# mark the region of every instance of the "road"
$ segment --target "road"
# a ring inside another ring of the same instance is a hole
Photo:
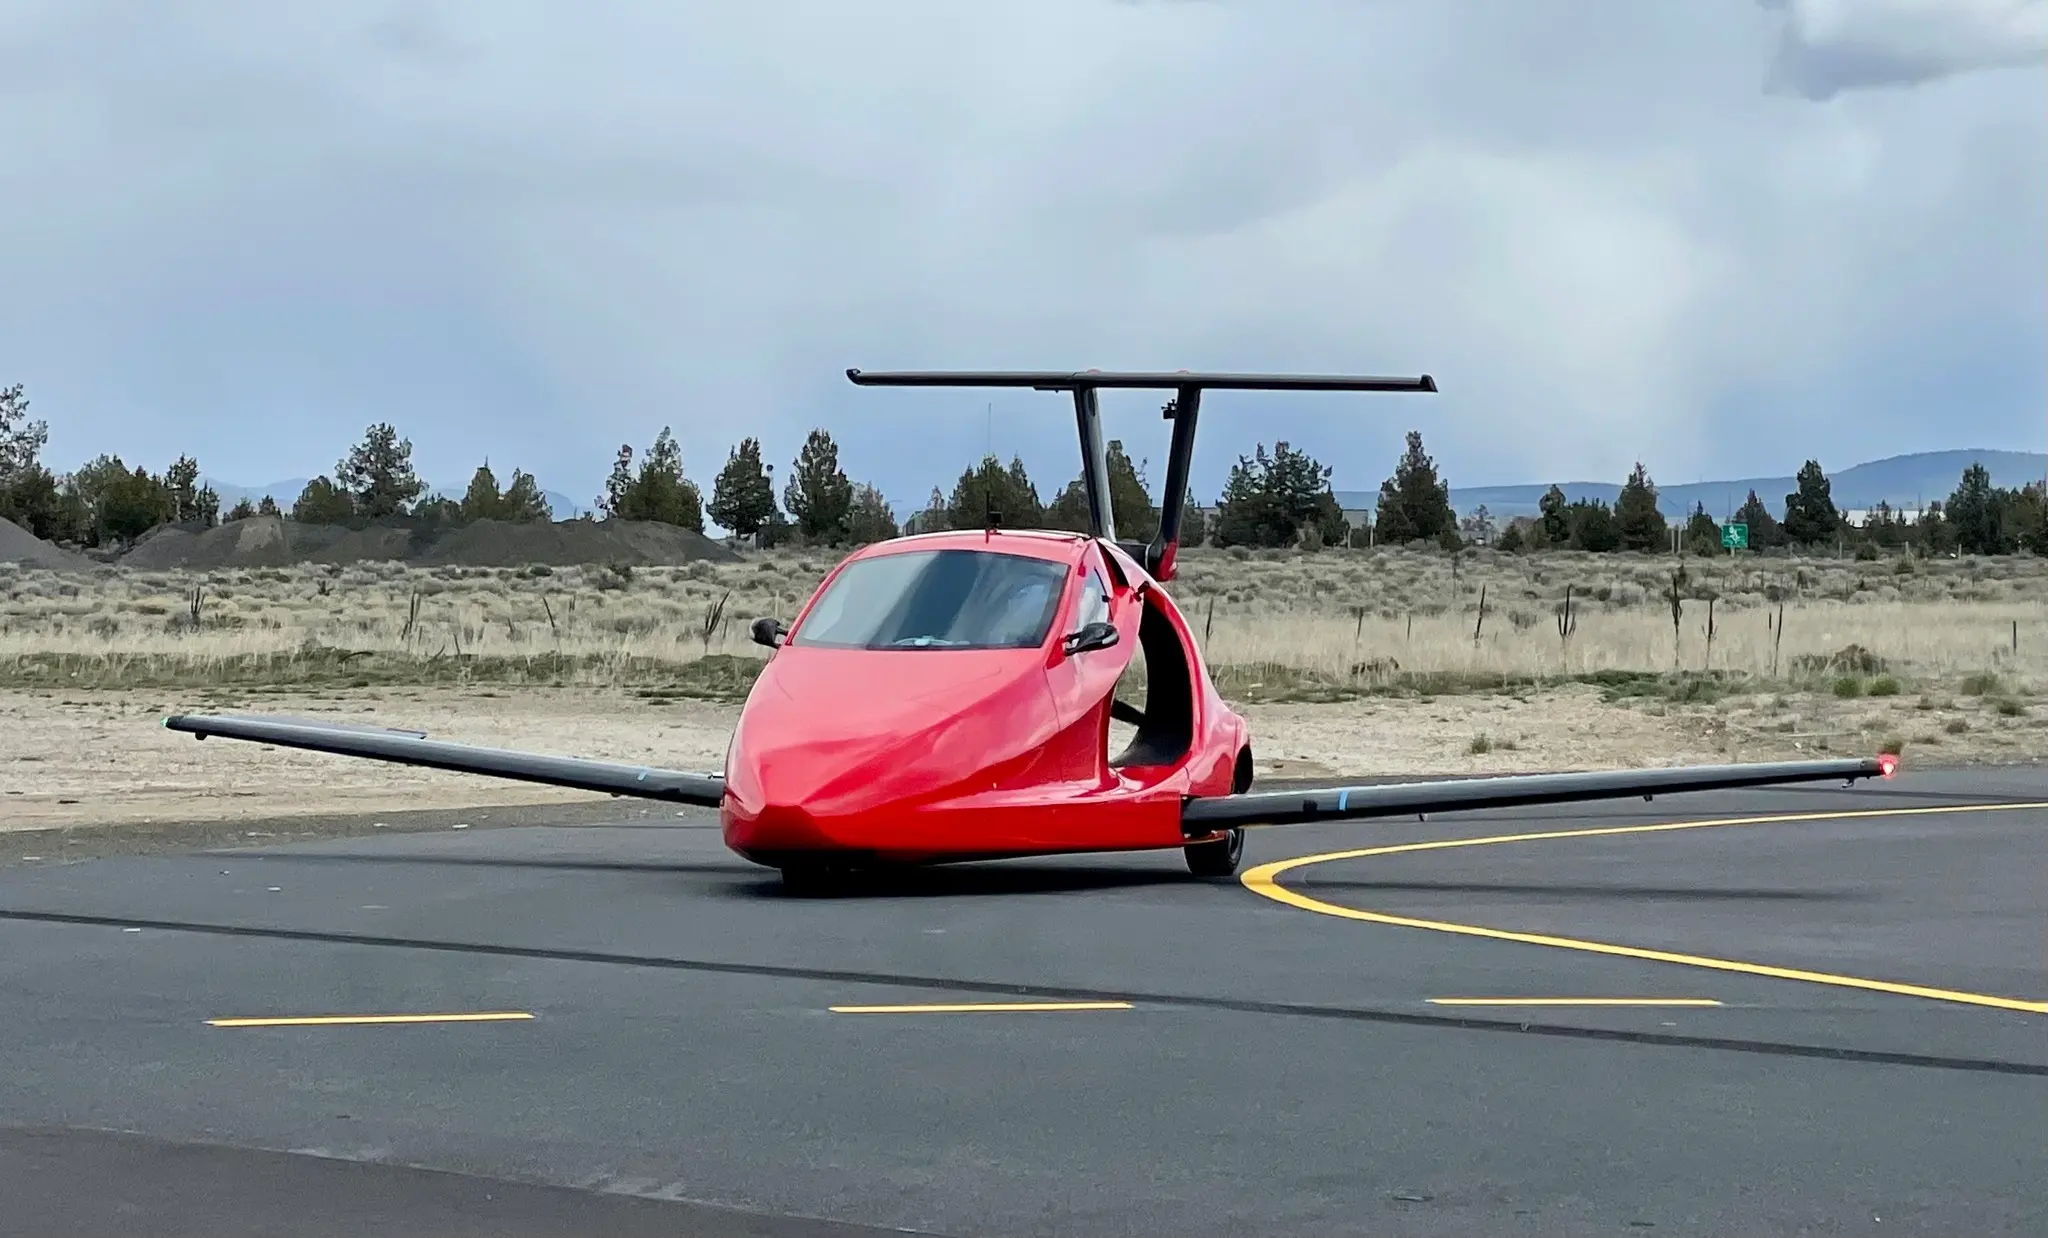
[[[711,815],[641,811],[561,826],[439,828],[182,852],[155,837],[145,853],[0,868],[0,1234],[586,1235],[1588,1234],[2048,1233],[2048,770],[1907,773],[1895,781],[1253,832],[1241,880],[1197,882],[1173,854],[988,864],[870,882],[835,898],[788,899],[772,875],[724,853]],[[265,1024],[261,1020],[425,1014],[467,1021]]]

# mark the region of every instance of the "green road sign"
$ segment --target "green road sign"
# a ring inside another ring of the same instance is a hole
[[[1748,526],[1744,523],[1730,523],[1722,526],[1721,534],[1722,546],[1731,550],[1748,548]]]

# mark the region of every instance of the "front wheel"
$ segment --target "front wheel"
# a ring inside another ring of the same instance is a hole
[[[1188,846],[1183,849],[1190,872],[1199,877],[1224,878],[1236,875],[1242,856],[1244,836],[1243,828],[1231,828],[1223,839]]]

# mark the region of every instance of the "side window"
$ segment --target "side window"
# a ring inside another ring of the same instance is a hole
[[[1074,622],[1070,630],[1078,630],[1090,623],[1109,620],[1109,606],[1107,593],[1096,570],[1090,569],[1084,581]]]

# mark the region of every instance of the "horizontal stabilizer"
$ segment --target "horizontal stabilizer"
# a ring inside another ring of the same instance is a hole
[[[424,739],[424,734],[357,724],[240,716],[173,715],[164,719],[164,727],[200,738],[219,737],[597,792],[717,807],[723,800],[724,783],[720,776],[636,765],[530,753]]]
[[[1257,792],[1190,799],[1183,807],[1182,822],[1189,835],[1234,827],[1322,822],[1523,806],[1784,784],[1891,776],[1897,759],[1888,755],[1875,758],[1640,769],[1439,780],[1292,791]]]
[[[996,387],[1026,388],[1044,391],[1068,391],[1085,388],[1118,389],[1174,389],[1306,391],[1437,392],[1432,376],[1407,377],[1199,372],[1041,371],[903,371],[869,372],[849,368],[846,375],[854,384],[874,386]]]

